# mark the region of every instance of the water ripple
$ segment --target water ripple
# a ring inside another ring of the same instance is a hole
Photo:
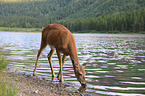
[[[112,95],[133,96],[145,96],[145,80],[144,76],[145,70],[145,35],[141,35],[135,34],[137,35],[125,34],[88,34],[74,34],[76,41],[79,59],[81,64],[88,62],[87,66],[85,67],[86,75],[87,87],[86,92],[91,93],[97,95]],[[26,33],[4,32],[0,32],[0,53],[4,55],[12,61],[10,65],[11,71],[20,72],[32,75],[34,68],[37,54],[40,46],[41,38],[41,33]],[[50,66],[48,63],[47,55],[51,49],[48,47],[42,52],[38,63],[37,76],[42,78],[46,78],[46,80],[51,80],[52,75]],[[70,88],[68,86],[68,89],[74,90],[78,89],[80,85],[75,76],[72,64],[69,55],[66,59],[63,69],[63,74],[65,82],[71,85],[73,85],[76,87]],[[55,75],[57,75],[59,71],[59,62],[56,53],[52,56],[52,62],[54,67]],[[55,83],[59,83],[57,79],[55,79]]]

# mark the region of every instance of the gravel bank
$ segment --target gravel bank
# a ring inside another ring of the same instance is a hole
[[[92,96],[89,94],[77,91],[75,92],[70,91],[71,89],[70,90],[66,90],[65,87],[68,85],[57,83],[53,83],[55,82],[48,81],[38,78],[32,76],[28,76],[20,74],[16,74],[7,72],[5,72],[2,74],[2,78],[7,81],[10,81],[13,86],[17,85],[16,86],[16,87],[18,90],[18,96]],[[85,88],[81,88],[81,91],[85,90]]]

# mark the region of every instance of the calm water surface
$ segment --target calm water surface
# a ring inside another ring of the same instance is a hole
[[[120,34],[74,34],[76,40],[80,64],[87,63],[85,62],[89,61],[88,65],[85,67],[86,75],[87,87],[86,92],[94,95],[112,95],[141,96],[145,96],[145,35],[140,35],[134,34],[136,35]],[[41,33],[26,33],[6,32],[0,32],[0,51],[3,55],[12,60],[10,67],[11,71],[24,73],[27,74],[33,74],[37,52],[40,46],[41,37]],[[68,86],[65,88],[76,91],[80,87],[80,83],[76,80],[70,59],[67,57],[65,64],[63,68],[63,72],[65,83],[72,86]],[[51,71],[46,57],[50,50],[48,46],[42,53],[38,65],[37,76],[41,78],[46,78],[47,80],[51,80]],[[59,66],[58,61],[56,54],[54,54],[52,60],[56,76],[59,70]],[[59,82],[56,79],[55,82]]]

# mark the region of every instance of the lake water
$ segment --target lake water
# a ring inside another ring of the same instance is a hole
[[[85,68],[86,73],[86,77],[87,87],[86,92],[94,95],[112,95],[141,96],[145,95],[145,35],[141,35],[133,34],[135,35],[127,34],[74,34],[76,41],[78,53],[80,64],[86,63],[88,60],[89,62]],[[19,72],[32,75],[34,68],[36,59],[37,51],[39,50],[41,39],[41,33],[28,33],[6,32],[0,32],[0,53],[7,57],[9,59],[11,59],[10,66],[10,70],[13,72]],[[63,72],[65,84],[69,85],[65,87],[69,90],[76,90],[80,87],[80,83],[76,79],[69,56],[68,56],[66,60],[65,64],[63,68]],[[45,78],[47,80],[51,80],[51,70],[46,57],[50,50],[48,46],[42,53],[38,63],[38,67],[36,75],[41,78]],[[59,66],[58,61],[56,54],[54,54],[52,60],[56,76],[59,70]],[[53,81],[58,83],[58,80]]]

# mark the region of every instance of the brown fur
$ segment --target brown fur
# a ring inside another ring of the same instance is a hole
[[[38,61],[38,59],[43,49],[48,45],[51,47],[51,50],[49,54],[48,53],[48,58],[50,65],[52,73],[52,77],[56,77],[55,76],[52,64],[51,58],[55,50],[56,50],[59,61],[60,66],[60,70],[58,75],[58,79],[62,82],[63,82],[62,67],[64,63],[66,56],[68,56],[69,55],[72,61],[73,66],[74,70],[76,76],[78,81],[83,85],[86,85],[85,78],[85,72],[83,68],[79,63],[77,51],[75,39],[72,33],[65,27],[59,24],[50,24],[44,28],[42,32],[42,37],[40,49],[38,52],[37,58],[35,66],[34,75],[36,74],[37,65]],[[61,57],[60,52],[64,54],[62,60]]]

